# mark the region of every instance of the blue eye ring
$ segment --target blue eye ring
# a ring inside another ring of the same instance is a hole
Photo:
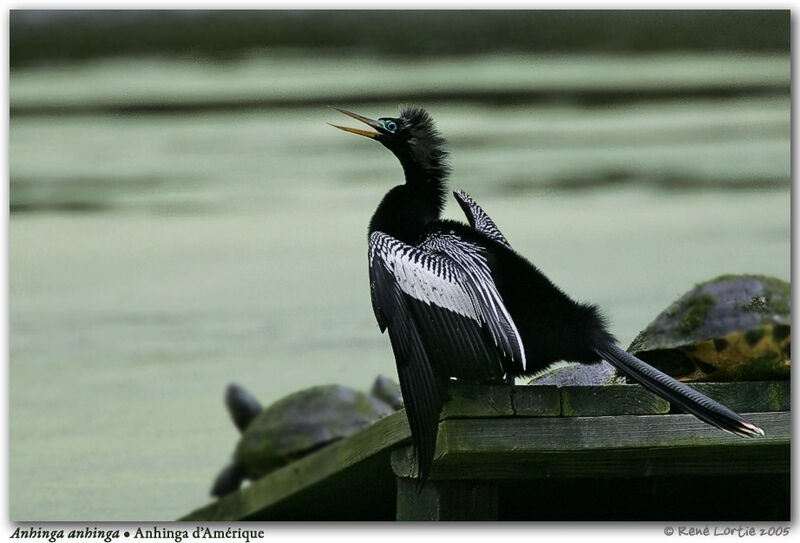
[[[397,126],[395,122],[391,120],[381,120],[381,123],[386,130],[391,133],[392,133],[396,132],[397,128]]]

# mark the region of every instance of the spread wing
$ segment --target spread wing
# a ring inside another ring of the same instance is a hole
[[[502,377],[504,361],[525,366],[524,350],[518,333],[492,280],[484,248],[453,235],[439,232],[429,235],[419,247],[408,245],[380,232],[374,232],[370,238],[369,262],[373,308],[381,330],[388,329],[397,364],[399,378],[419,465],[420,480],[424,480],[430,472],[434,451],[442,402],[440,386],[448,377],[483,380]]]
[[[511,250],[511,246],[493,221],[473,199],[460,189],[454,191],[453,194],[464,212],[471,226],[476,230],[484,234],[488,237],[502,244]]]

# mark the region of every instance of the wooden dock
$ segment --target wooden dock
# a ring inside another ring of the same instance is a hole
[[[765,430],[765,437],[747,439],[734,436],[704,424],[691,415],[671,413],[669,403],[636,385],[576,387],[454,385],[442,414],[432,478],[418,493],[408,426],[404,411],[385,418],[358,434],[323,449],[185,516],[179,520],[627,520],[789,521],[790,514],[790,382],[769,382],[696,384],[692,386],[741,413]]]

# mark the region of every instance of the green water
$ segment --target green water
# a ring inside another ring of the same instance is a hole
[[[227,462],[237,435],[221,403],[224,386],[239,381],[266,403],[307,385],[335,382],[366,388],[378,372],[395,376],[391,349],[374,322],[367,288],[366,225],[378,200],[401,176],[395,158],[372,142],[331,129],[325,122],[350,122],[325,107],[307,106],[189,114],[23,115],[12,117],[10,131],[10,519],[15,520],[169,520],[204,503],[215,473]],[[748,272],[790,277],[790,102],[788,93],[725,98],[683,98],[586,108],[566,102],[500,107],[486,103],[433,101],[428,107],[451,144],[454,183],[477,198],[515,246],[575,298],[600,303],[624,346],[660,310],[695,283],[723,273]],[[342,58],[339,65],[358,67],[355,81],[321,67],[316,74],[325,84],[313,85],[306,70],[318,61],[293,58],[208,66],[155,60],[109,62],[11,73],[11,105],[54,104],[196,99],[198,92],[234,97],[304,92],[317,96],[353,94],[365,85],[378,94],[398,80],[396,73],[372,59]],[[664,80],[729,79],[731,88],[750,77],[758,63],[762,80],[788,82],[788,56],[755,62],[737,57],[653,58],[647,70],[641,57],[614,57],[588,64],[585,58],[509,59],[476,59],[469,67],[440,60],[415,64],[419,85],[408,85],[409,102],[420,88],[537,84],[558,79],[561,86],[584,85],[615,73],[619,87],[643,87],[657,73]],[[393,90],[382,101],[351,108],[372,117],[397,111]],[[446,215],[459,218],[459,208],[450,202]],[[535,69],[539,80],[520,67]]]

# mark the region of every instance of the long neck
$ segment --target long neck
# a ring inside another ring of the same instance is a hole
[[[443,184],[408,183],[392,188],[384,197],[370,221],[369,232],[380,231],[390,235],[407,244],[416,244],[429,223],[439,219],[444,206],[445,190]]]
[[[447,161],[448,154],[444,147],[444,140],[437,134],[432,126],[428,126],[424,137],[413,137],[405,144],[397,147],[389,146],[402,165],[405,177],[405,184],[394,187],[383,198],[372,218],[368,232],[380,231],[408,244],[416,244],[428,225],[439,218],[444,207],[446,196],[446,180],[450,170]]]
[[[445,189],[446,181],[450,171],[447,161],[447,153],[442,146],[435,146],[430,148],[423,146],[419,146],[412,148],[405,148],[393,150],[403,168],[406,184],[410,186],[417,186],[438,189],[443,193]]]

